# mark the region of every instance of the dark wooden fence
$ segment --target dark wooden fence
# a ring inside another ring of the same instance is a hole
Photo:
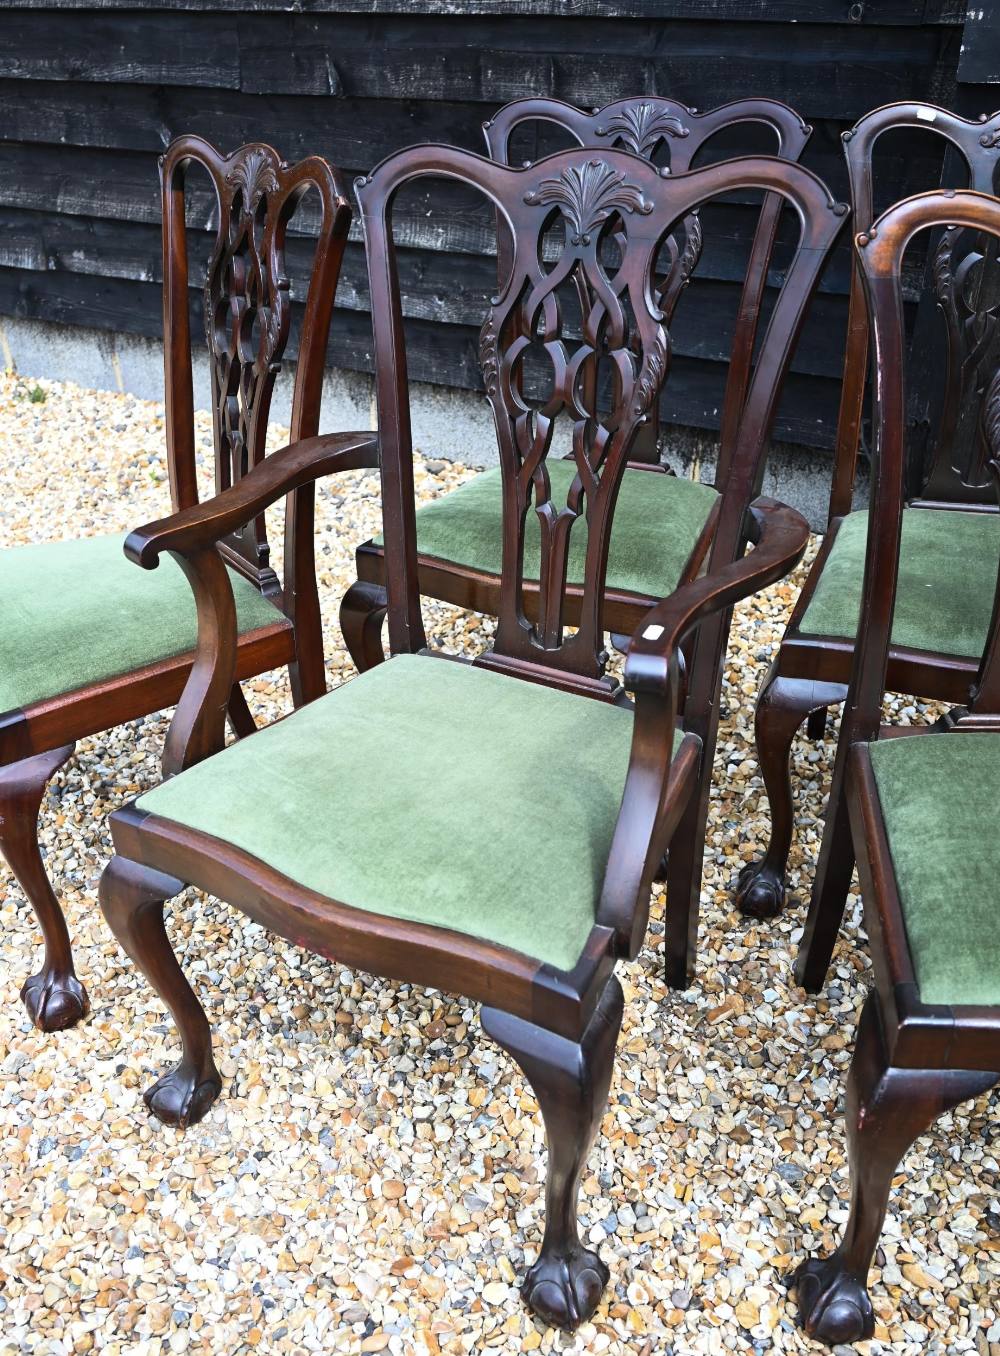
[[[804,160],[842,197],[845,192],[839,133],[870,107],[896,99],[926,97],[973,113],[991,108],[989,44],[979,36],[962,55],[965,6],[957,0],[716,0],[299,0],[291,11],[277,0],[160,0],[154,7],[126,1],[9,0],[0,14],[0,313],[157,337],[161,331],[156,157],[177,132],[198,132],[226,149],[252,138],[270,139],[286,157],[322,152],[353,176],[400,146],[430,138],[482,149],[481,121],[506,100],[544,92],[588,107],[632,94],[659,93],[704,108],[752,93],[784,99],[816,127]],[[490,213],[441,193],[410,205],[401,239],[413,378],[454,386],[476,387],[476,307],[495,270]],[[709,429],[717,426],[725,348],[719,334],[736,298],[736,278],[753,219],[746,203],[716,209],[714,237],[684,306],[664,415],[671,422]],[[832,442],[850,262],[846,240],[828,269],[783,402],[777,433],[787,440],[822,447]],[[372,359],[362,247],[355,231],[348,253],[330,357],[340,367],[368,371]],[[941,151],[917,137],[901,139],[889,152],[882,180],[889,198],[938,183]],[[960,61],[970,63],[972,84],[960,87]],[[293,278],[306,241],[290,251]]]

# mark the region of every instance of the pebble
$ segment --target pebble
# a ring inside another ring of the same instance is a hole
[[[37,953],[37,926],[1,864],[0,1132],[6,1149],[0,1188],[0,1356],[98,1351],[114,1356],[392,1352],[396,1356],[530,1351],[648,1356],[817,1351],[796,1329],[783,1278],[806,1252],[832,1249],[845,1216],[847,1182],[842,1093],[858,1011],[872,976],[855,893],[824,994],[806,997],[791,978],[819,841],[838,724],[816,745],[802,734],[793,748],[797,817],[787,913],[773,924],[746,924],[731,906],[732,878],[767,842],[767,806],[753,748],[753,700],[804,574],[804,570],[736,609],[710,814],[696,980],[686,993],[667,991],[661,978],[664,894],[654,895],[648,941],[635,962],[620,967],[627,1005],[609,1107],[583,1179],[579,1217],[612,1270],[597,1314],[572,1337],[546,1330],[525,1311],[516,1288],[538,1251],[544,1194],[544,1134],[533,1095],[509,1060],[482,1036],[473,1003],[351,971],[273,937],[238,912],[192,891],[168,907],[168,929],[212,1021],[226,1089],[202,1125],[180,1134],[149,1119],[140,1092],[177,1053],[173,1024],[103,925],[95,886],[111,850],[106,815],[157,781],[166,713],[82,740],[42,806],[42,842],[95,1006],[83,1025],[54,1037],[31,1029],[16,994]],[[1000,1353],[996,1101],[988,1096],[958,1109],[913,1148],[899,1176],[872,1281],[878,1329],[865,1353]],[[0,547],[88,532],[123,531],[167,513],[162,406],[150,401],[0,373]],[[353,576],[353,547],[380,528],[377,475],[353,471],[318,487],[316,553],[331,687],[353,674],[336,622],[339,599]],[[487,645],[494,622],[424,600],[430,642],[457,654]],[[420,501],[448,492],[473,473],[460,465],[416,457],[415,480]],[[243,685],[260,722],[289,710],[287,676],[279,671]],[[195,427],[201,484],[211,486],[211,428],[203,414]],[[926,721],[938,712],[906,699],[891,704],[894,720]],[[274,559],[281,561],[281,509],[270,529]]]

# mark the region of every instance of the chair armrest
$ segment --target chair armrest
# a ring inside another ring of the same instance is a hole
[[[665,693],[669,686],[669,669],[683,636],[707,616],[728,607],[783,578],[799,562],[808,543],[809,525],[800,513],[776,500],[760,497],[749,506],[749,535],[756,548],[737,560],[685,584],[647,613],[631,639],[624,669],[624,685],[628,691]]]
[[[219,751],[224,744],[226,710],[236,673],[237,633],[236,612],[232,584],[216,544],[233,531],[258,516],[279,499],[325,475],[344,470],[376,467],[379,463],[377,435],[369,432],[322,435],[293,443],[268,456],[234,486],[211,499],[132,532],[125,542],[125,555],[146,569],[156,568],[163,551],[173,555],[192,587],[197,613],[197,640],[194,663],[169,728],[162,759],[163,776],[167,778]]]
[[[698,622],[783,577],[800,560],[808,541],[809,526],[799,513],[775,501],[761,497],[750,506],[749,536],[756,548],[744,557],[685,585],[647,613],[632,639],[625,663],[625,687],[635,695],[634,723],[629,765],[598,907],[597,922],[614,930],[617,954],[633,958],[641,947],[648,922],[649,897],[653,876],[692,793],[698,787],[702,744],[696,734],[686,734],[675,756],[673,748],[679,683],[678,660],[680,641]]]
[[[125,541],[125,554],[146,569],[155,568],[163,551],[190,552],[214,544],[258,516],[285,495],[321,477],[340,471],[378,467],[379,461],[378,436],[370,431],[355,433],[333,433],[300,440],[269,455],[235,485],[208,500],[133,531]]]

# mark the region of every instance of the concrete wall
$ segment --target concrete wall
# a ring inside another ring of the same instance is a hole
[[[124,391],[139,397],[159,401],[163,399],[163,359],[161,342],[134,336],[0,316],[0,361],[26,376],[71,381],[87,388]],[[415,446],[427,456],[483,467],[498,462],[490,409],[481,395],[459,389],[416,383],[411,386],[411,416]],[[777,442],[772,446],[763,492],[801,509],[816,531],[825,525],[830,472],[830,454]],[[325,380],[321,431],[375,428],[376,422],[373,382],[367,374],[330,369]],[[667,459],[678,472],[698,479],[710,479],[717,447],[711,436],[692,429],[677,428],[667,432]],[[285,372],[278,380],[271,415],[276,422],[288,423],[291,404],[291,376]],[[195,362],[195,399],[197,408],[207,409],[211,400],[207,359],[198,351]],[[866,487],[862,485],[859,502],[865,499]]]

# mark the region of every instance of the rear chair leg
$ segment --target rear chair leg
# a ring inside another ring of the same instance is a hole
[[[796,979],[809,992],[818,993],[824,985],[844,916],[855,863],[855,856],[842,758],[836,770],[827,805],[823,836],[808,912],[794,967]]]
[[[162,904],[185,888],[184,882],[116,855],[105,870],[100,883],[101,908],[112,931],[172,1013],[182,1040],[182,1059],[143,1094],[147,1106],[162,1122],[184,1128],[201,1120],[221,1093],[221,1080],[212,1055],[210,1027],[205,1012],[183,974],[165,933]]]
[[[363,672],[383,662],[382,627],[387,609],[386,590],[379,585],[357,580],[348,590],[342,601],[339,616],[340,625],[349,654],[359,672]]]
[[[884,1046],[877,995],[871,993],[863,1009],[847,1087],[847,1125],[851,1182],[851,1210],[840,1246],[830,1258],[805,1261],[791,1279],[798,1296],[800,1326],[811,1336],[830,1345],[866,1340],[874,1334],[874,1315],[867,1289],[867,1278],[886,1212],[892,1180],[907,1149],[943,1113],[989,1089],[998,1079],[998,1074],[974,1071],[900,1068],[890,1065]]]
[[[746,865],[737,877],[736,904],[742,914],[758,919],[773,918],[780,913],[785,904],[787,863],[792,840],[794,817],[793,795],[789,769],[792,743],[804,720],[808,720],[808,732],[812,738],[822,737],[827,707],[846,699],[846,686],[787,677],[778,674],[776,659],[759,694],[755,716],[756,747],[769,805],[771,820],[771,836],[764,858]]]
[[[75,973],[69,935],[65,920],[43,865],[38,839],[38,818],[47,783],[72,754],[76,745],[72,743],[0,768],[0,849],[34,910],[43,934],[45,951],[42,969],[25,980],[20,996],[35,1027],[48,1033],[72,1026],[89,1012],[89,998]]]
[[[546,1323],[564,1329],[575,1329],[595,1312],[609,1278],[609,1269],[596,1253],[583,1246],[577,1223],[577,1201],[580,1178],[607,1105],[615,1048],[623,1013],[623,994],[618,980],[612,975],[579,1044],[496,1009],[482,1008],[481,1019],[484,1030],[517,1061],[536,1094],[545,1124],[549,1158],[546,1185],[545,1227],[540,1255],[523,1282],[522,1295],[528,1307]]]
[[[257,726],[240,685],[237,681],[233,686],[227,706],[228,719],[234,735],[238,738],[245,738],[256,732]]]

